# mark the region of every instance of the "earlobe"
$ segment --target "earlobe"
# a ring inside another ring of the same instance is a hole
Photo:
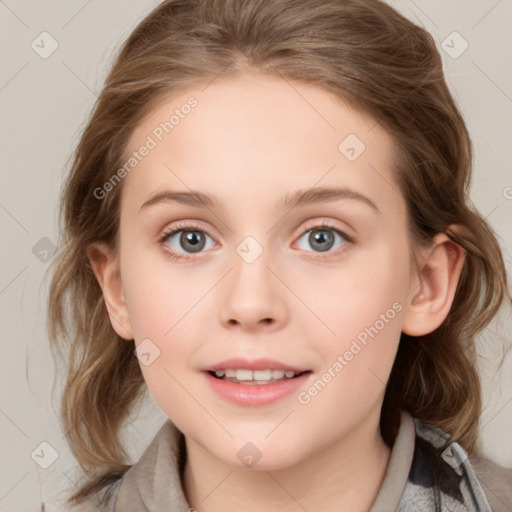
[[[448,315],[451,308],[465,259],[465,254],[463,248],[454,242],[444,233],[440,233],[434,238],[433,243],[422,251],[419,259],[421,268],[415,268],[411,277],[412,288],[406,301],[406,306],[403,318],[402,331],[411,336],[421,336],[432,332],[440,326]]]
[[[127,340],[133,340],[133,333],[129,318],[128,310],[125,299],[117,257],[113,250],[104,243],[94,243],[87,247],[87,255],[97,280],[101,288],[111,324],[113,328],[119,336]]]

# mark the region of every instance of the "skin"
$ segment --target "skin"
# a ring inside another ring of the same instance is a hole
[[[442,233],[417,254],[419,267],[411,262],[404,199],[398,191],[390,155],[392,140],[375,122],[318,88],[248,71],[240,76],[191,88],[164,101],[135,130],[128,150],[138,149],[155,127],[193,95],[199,104],[124,178],[118,252],[96,243],[87,251],[104,296],[114,330],[136,346],[149,337],[161,353],[149,366],[140,365],[149,391],[164,412],[186,436],[187,460],[183,477],[186,499],[198,512],[276,510],[368,511],[378,492],[391,454],[379,432],[379,418],[386,385],[402,331],[415,337],[435,330],[448,314],[464,259],[463,251]],[[317,380],[367,327],[372,325],[397,302],[402,310],[307,404],[299,403],[296,392],[266,406],[247,408],[226,402],[207,386],[201,369],[230,357],[269,357],[312,371],[304,390]],[[289,209],[275,207],[284,194],[320,186],[348,187],[372,199],[379,212],[357,199],[344,199]],[[141,210],[141,205],[159,191],[191,189],[210,193],[221,201],[220,210],[163,202]],[[191,222],[208,235],[202,253],[190,253],[190,246],[179,245],[179,233],[170,241],[159,243],[159,235],[179,222]],[[311,230],[327,222],[356,239],[352,244],[335,234],[331,250],[322,253],[307,241]],[[348,134],[354,134],[366,144],[366,150],[352,163],[337,148]],[[250,234],[264,251],[253,263],[246,263],[235,250]],[[252,469],[245,467],[236,454],[250,440],[263,455]],[[172,249],[191,256],[190,261],[174,261],[167,254]]]

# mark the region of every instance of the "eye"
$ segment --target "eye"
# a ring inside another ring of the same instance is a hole
[[[327,223],[317,226],[310,228],[307,227],[297,242],[300,249],[307,250],[304,244],[306,244],[313,248],[314,252],[318,252],[322,253],[330,251],[336,244],[336,239],[338,239],[338,246],[333,248],[335,249],[346,246],[354,242],[354,239],[336,227],[332,226]],[[301,239],[304,239],[303,243],[301,245]]]
[[[163,245],[168,255],[171,259],[184,261],[193,259],[193,255],[202,252],[215,246],[215,243],[210,236],[200,227],[196,225],[186,224],[180,224],[164,232],[159,239],[160,244]],[[307,250],[301,240],[309,233],[305,243],[310,245],[314,250],[314,252],[321,253],[331,252],[338,238],[338,247],[334,247],[334,249],[341,247],[347,249],[348,246],[354,243],[354,238],[348,235],[338,228],[327,223],[320,225],[309,227],[305,227],[297,243],[300,249]],[[211,242],[208,247],[208,238]]]
[[[166,250],[171,258],[176,259],[182,259],[186,260],[191,258],[190,254],[200,253],[205,248],[209,250],[207,238],[212,239],[206,232],[197,226],[185,224],[181,224],[163,233],[160,239],[160,243],[165,246]],[[183,249],[185,253],[180,252]]]

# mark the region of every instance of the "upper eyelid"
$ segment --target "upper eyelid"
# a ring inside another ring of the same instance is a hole
[[[301,237],[306,233],[317,228],[328,229],[336,231],[349,242],[354,241],[355,237],[349,233],[345,229],[335,225],[331,220],[318,220],[301,222],[300,231],[297,236]],[[159,237],[159,240],[163,240],[172,236],[181,231],[202,231],[213,239],[216,238],[209,232],[211,231],[198,223],[182,221],[175,226],[164,229],[162,233]]]

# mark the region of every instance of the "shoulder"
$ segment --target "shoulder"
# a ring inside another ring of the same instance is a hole
[[[69,512],[114,512],[115,502],[122,480],[121,478],[115,482],[105,487],[100,491],[85,501],[74,505],[67,502],[65,504],[65,510]]]
[[[512,503],[512,471],[488,460],[468,454],[458,442],[450,442],[450,435],[438,428],[414,418],[416,432],[413,458],[400,510],[407,511],[412,504],[422,510],[446,510],[492,512],[510,512]]]
[[[72,506],[70,505],[66,505],[69,512],[97,512],[101,511],[108,512],[114,512],[115,503],[122,481],[122,477],[114,482],[106,486],[100,491],[92,497],[86,501]]]
[[[470,454],[468,457],[471,465],[488,500],[493,512],[509,512],[512,508],[512,468],[504,467],[489,460],[475,455]]]

